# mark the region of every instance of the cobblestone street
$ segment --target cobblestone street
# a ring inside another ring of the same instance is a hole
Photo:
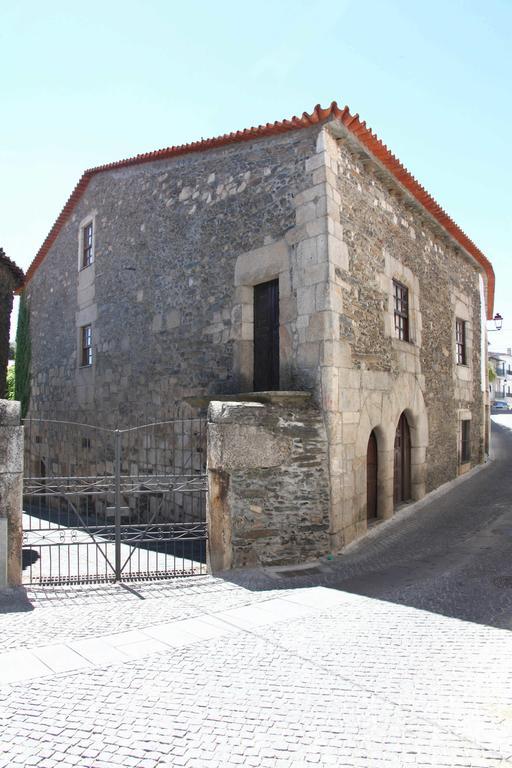
[[[365,541],[349,548],[343,556],[289,572],[257,570],[163,582],[75,587],[35,588],[0,595],[0,766],[107,768],[122,766],[141,768],[260,766],[282,768],[302,766],[512,766],[512,536],[511,417],[502,416],[503,424],[494,428],[495,461],[471,477],[372,530]]]

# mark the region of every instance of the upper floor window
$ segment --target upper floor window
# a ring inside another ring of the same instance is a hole
[[[92,325],[86,325],[81,328],[81,356],[80,358],[81,362],[81,366],[88,366],[92,365]]]
[[[82,269],[89,266],[94,262],[93,245],[93,223],[90,222],[84,226],[82,232],[82,258],[81,263]]]
[[[409,303],[408,288],[394,279],[393,282],[394,314],[395,334],[398,339],[405,341],[409,341]]]
[[[456,357],[458,365],[466,365],[467,363],[466,331],[466,322],[456,317]]]

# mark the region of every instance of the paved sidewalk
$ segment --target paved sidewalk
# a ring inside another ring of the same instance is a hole
[[[296,768],[300,766],[512,766],[512,634],[504,631],[324,587],[260,591],[208,577],[171,584],[101,587],[90,591],[71,587],[63,598],[56,590],[34,597],[35,611],[2,615],[2,633],[13,617],[31,617],[41,628],[54,626],[54,637],[44,632],[21,650],[0,653],[0,766],[39,766],[43,768],[113,768],[118,765],[139,768],[262,766],[266,768]],[[106,628],[83,639],[82,611],[103,616]],[[117,631],[108,620],[109,611],[127,613],[136,629]]]
[[[82,669],[98,668],[127,661],[133,658],[143,658],[155,653],[191,645],[201,641],[221,637],[255,627],[312,614],[314,610],[309,606],[308,594],[302,597],[299,592],[290,599],[276,598],[264,599],[255,604],[245,605],[185,619],[176,620],[139,629],[86,638],[72,639],[67,642],[54,643],[21,650],[13,650],[0,655],[0,684],[20,682],[63,672],[70,672]],[[334,591],[325,598],[321,590],[319,595],[320,605],[338,605],[339,595]]]

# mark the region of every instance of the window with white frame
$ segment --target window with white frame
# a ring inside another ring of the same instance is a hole
[[[466,365],[467,363],[466,329],[466,321],[456,317],[456,357],[458,365]]]
[[[80,363],[82,367],[91,366],[93,361],[92,338],[92,327],[90,324],[81,327],[80,332]]]
[[[409,341],[409,292],[407,287],[396,280],[393,280],[394,319],[395,329],[395,334],[397,338],[403,341]]]
[[[93,239],[94,234],[93,229],[93,222],[89,221],[82,229],[81,269],[91,266],[94,260]]]

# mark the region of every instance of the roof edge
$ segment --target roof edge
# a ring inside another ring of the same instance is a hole
[[[3,249],[0,246],[0,264],[2,264],[8,268],[15,279],[15,291],[18,292],[24,283],[25,277],[23,270],[15,264],[15,262],[8,258]]]
[[[301,117],[294,116],[288,119],[245,129],[216,137],[154,151],[89,169],[84,172],[27,271],[23,285],[18,289],[18,293],[26,286],[50,249],[75,206],[87,187],[91,178],[101,172],[170,158],[194,152],[200,152],[232,144],[244,142],[301,129],[324,123],[331,119],[339,120],[397,180],[481,266],[487,278],[487,318],[492,319],[495,287],[495,275],[490,261],[437,203],[434,199],[367,125],[365,121],[361,121],[358,114],[352,115],[347,105],[341,110],[334,100],[327,109],[317,105],[311,113],[304,112]]]

